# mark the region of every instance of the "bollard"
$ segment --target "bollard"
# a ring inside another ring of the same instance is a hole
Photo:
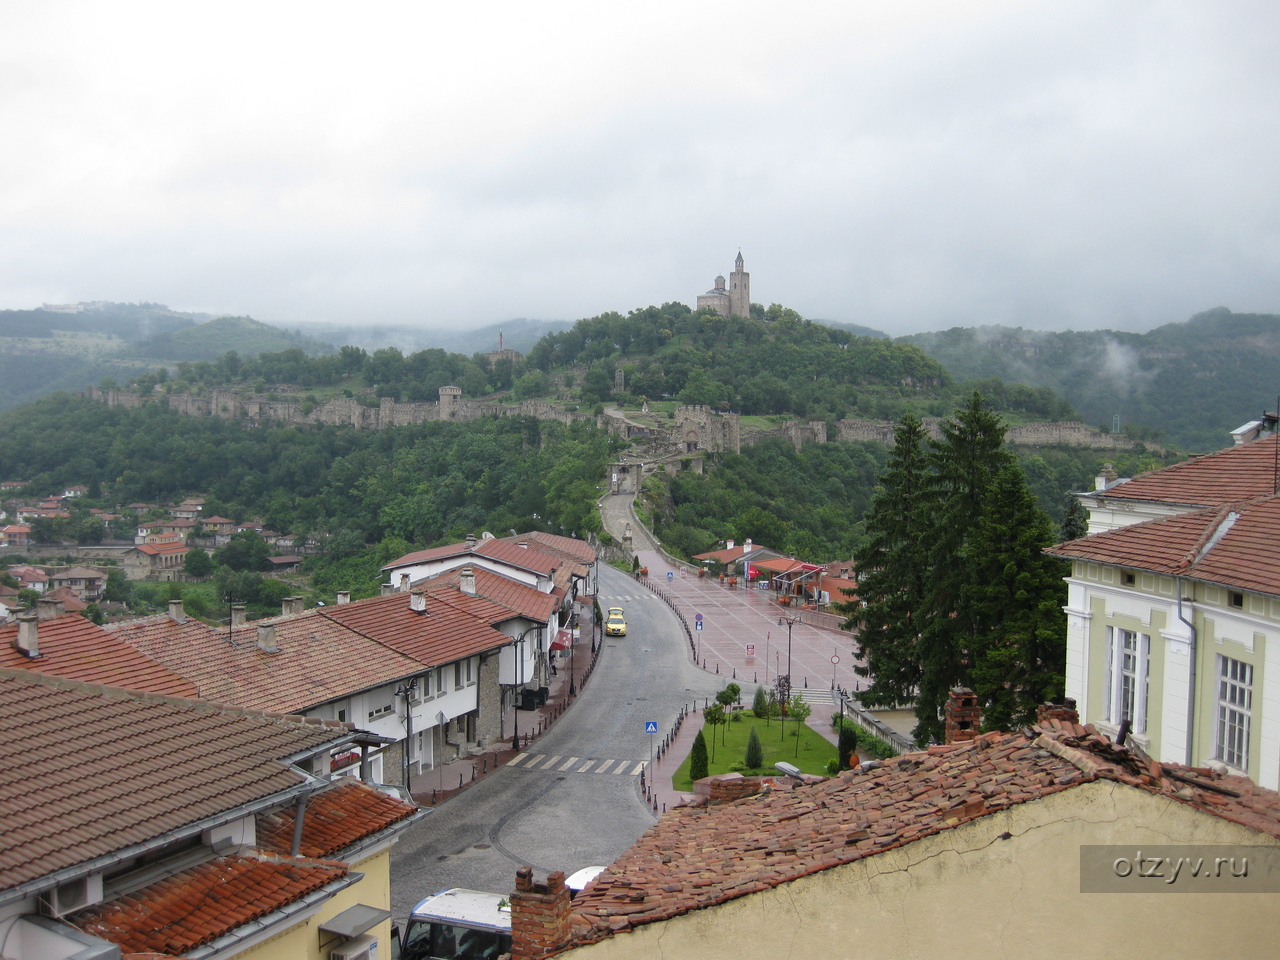
[[[473,762],[471,779],[473,783],[476,779],[477,774],[475,766]]]
[[[807,675],[804,679],[804,688],[807,689]]]
[[[434,806],[437,802],[437,790],[433,787],[431,802]]]
[[[719,662],[717,662],[715,671],[717,675],[720,673],[720,666]]]
[[[666,802],[663,802],[662,807],[662,812],[664,815],[667,811],[666,810]]]
[[[736,665],[733,669],[733,674],[732,679],[736,680]]]
[[[753,673],[753,683],[758,683],[758,673]]]
[[[459,775],[459,789],[462,789],[464,782],[464,777],[461,772]]]
[[[658,809],[658,803],[656,797],[653,800],[653,811],[656,813]]]

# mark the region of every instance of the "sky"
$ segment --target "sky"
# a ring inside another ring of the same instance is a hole
[[[896,335],[988,323],[1047,329],[1146,329],[1222,305],[1240,313],[1280,311],[1280,3],[1231,0],[1176,2],[941,0],[779,2],[396,2],[79,2],[0,0],[0,310],[88,300],[164,302],[175,309],[247,316],[270,323],[391,324],[462,330],[519,318],[569,320],[678,300],[691,305],[743,252],[754,302],[784,304],[813,319],[862,324]]]

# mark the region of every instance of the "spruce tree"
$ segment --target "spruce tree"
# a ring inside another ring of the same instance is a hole
[[[763,748],[755,727],[751,726],[749,733],[744,759],[744,766],[750,770],[757,770],[763,766]]]
[[[851,721],[846,720],[839,732],[837,747],[839,759],[839,767],[842,771],[851,767],[851,759],[855,754],[858,740],[856,731]]]
[[[767,695],[763,686],[757,686],[753,699],[752,710],[755,717],[762,719],[767,719],[769,715]]]
[[[1004,445],[1006,430],[998,415],[987,409],[980,394],[975,391],[962,408],[942,424],[942,440],[929,442],[930,483],[927,498],[931,518],[929,571],[924,604],[924,618],[918,644],[920,679],[915,706],[917,725],[913,732],[917,743],[923,744],[943,737],[941,712],[952,687],[972,684],[971,672],[982,631],[973,603],[976,581],[973,536],[989,504],[988,493],[997,474],[1016,463],[1014,456]]]
[[[708,776],[709,765],[707,745],[703,733],[700,729],[695,736],[690,755],[690,774],[691,780],[696,781]]]
[[[908,414],[895,429],[895,443],[865,519],[865,539],[854,555],[857,578],[857,597],[835,605],[837,610],[848,617],[843,627],[857,631],[859,648],[866,665],[857,672],[873,681],[859,698],[870,706],[888,706],[913,700],[922,676],[919,642],[926,590],[930,575],[929,543],[932,527],[925,448],[926,434],[919,418]]]
[[[988,729],[1010,729],[1033,721],[1038,704],[1061,695],[1064,683],[1066,618],[1063,608],[1067,599],[1065,562],[1045,555],[1042,549],[1054,542],[1052,521],[1038,506],[1020,469],[1015,464],[998,473],[988,493],[983,515],[972,534],[969,561],[971,580],[968,601],[976,628],[970,684],[983,708],[983,724]]]

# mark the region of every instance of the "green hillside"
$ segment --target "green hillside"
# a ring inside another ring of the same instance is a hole
[[[1112,331],[1046,332],[1004,327],[959,328],[901,338],[896,342],[912,344],[940,363],[955,379],[966,380],[996,377],[1006,381],[1050,388],[1068,400],[1086,422],[1109,427],[1115,416],[1136,438],[1160,440],[1197,453],[1220,448],[1229,442],[1227,432],[1270,408],[1280,387],[1275,375],[1280,362],[1280,316],[1267,314],[1235,314],[1223,307],[1140,334]]]
[[[331,345],[244,317],[222,317],[208,322],[158,334],[132,344],[121,352],[126,355],[161,360],[184,361],[213,360],[232,349],[238,354],[247,356],[298,348],[311,355],[334,352]]]

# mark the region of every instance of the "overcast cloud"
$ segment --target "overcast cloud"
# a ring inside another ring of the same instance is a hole
[[[76,3],[6,1],[0,16],[0,309],[79,300],[160,301],[178,309],[249,315],[265,321],[388,322],[459,328],[518,318],[571,319],[697,296],[743,251],[756,302],[785,304],[812,318],[865,324],[896,334],[989,322],[1055,329],[1146,329],[1221,304],[1237,311],[1280,312],[1280,117],[1280,5],[1265,2],[804,2],[490,3]]]

